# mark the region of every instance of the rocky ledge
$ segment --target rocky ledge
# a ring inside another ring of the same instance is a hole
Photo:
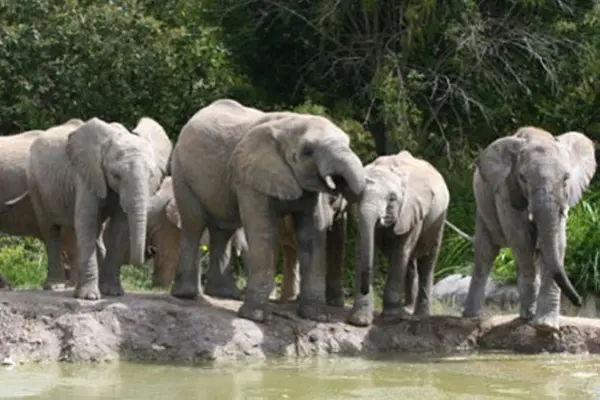
[[[263,325],[239,318],[235,314],[241,302],[206,298],[190,301],[178,300],[166,294],[134,294],[91,302],[74,299],[71,292],[15,291],[1,291],[0,296],[0,355],[21,363],[51,361],[74,362],[130,361],[191,362],[208,360],[217,361],[254,358],[322,356],[332,354],[353,356],[384,352],[428,352],[451,353],[485,350],[501,350],[525,353],[549,352],[600,353],[600,320],[587,318],[563,317],[561,332],[543,336],[511,315],[494,316],[479,322],[451,316],[435,316],[421,320],[377,320],[373,326],[366,328],[353,327],[343,322],[348,310],[331,309],[331,323],[318,323],[296,318],[293,305],[274,305],[274,316],[271,322]]]

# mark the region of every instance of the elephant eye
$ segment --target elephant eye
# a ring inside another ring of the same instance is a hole
[[[310,157],[313,155],[314,151],[313,147],[311,146],[305,145],[307,146],[304,146],[301,152],[301,155],[304,157]]]

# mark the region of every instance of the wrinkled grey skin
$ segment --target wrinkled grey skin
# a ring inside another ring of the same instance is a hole
[[[326,301],[329,306],[343,307],[345,301],[343,289],[343,271],[345,263],[345,244],[347,224],[347,209],[348,203],[342,195],[333,195],[321,192],[319,200],[323,212],[326,231]],[[281,292],[279,298],[282,303],[296,300],[300,293],[300,266],[298,262],[298,246],[294,221],[291,216],[285,216],[280,222],[278,241],[278,246],[281,250],[283,264],[282,268],[283,276]]]
[[[119,248],[121,233],[129,227],[131,246],[131,265],[141,265],[144,261],[147,209],[150,196],[158,189],[161,173],[156,163],[150,143],[145,139],[132,134],[120,124],[114,123],[109,124],[97,118],[93,118],[83,123],[67,128],[48,130],[31,144],[27,173],[29,194],[44,237],[48,260],[48,283],[64,281],[64,270],[61,264],[59,243],[60,231],[64,228],[73,228],[77,239],[76,259],[77,279],[75,297],[93,300],[99,299],[101,293],[109,295],[123,293],[118,272],[102,268],[102,273],[98,279],[97,243],[103,222],[110,217],[112,221],[109,228],[116,232],[108,236],[114,241],[106,244],[106,258],[115,257],[115,249]]]
[[[157,178],[161,183],[170,172],[169,163],[173,146],[166,132],[158,122],[148,117],[142,117],[131,133],[146,140],[150,145],[151,153],[146,156],[153,158],[159,171]],[[121,223],[116,227],[111,227],[113,218],[109,218],[102,235],[105,243],[114,243],[119,244],[106,259],[101,272],[100,280],[107,282],[119,282],[120,267],[130,258],[130,245],[129,225]],[[161,250],[165,248],[167,244],[159,243],[149,243],[149,238],[153,237],[150,232],[154,233],[159,222],[153,217],[158,212],[150,210],[153,203],[160,202],[154,197],[158,194],[155,192],[148,203],[147,214],[147,230],[145,260],[153,255],[151,249],[161,246]],[[119,296],[123,294],[123,290],[117,284],[106,288],[106,294]],[[102,276],[106,274],[116,274],[116,276]],[[148,220],[152,218],[152,224]],[[163,239],[168,240],[168,236]],[[155,273],[153,279],[157,277]]]
[[[566,228],[568,209],[577,204],[595,173],[596,165],[593,142],[580,132],[569,132],[555,137],[549,133],[534,127],[523,127],[514,135],[501,138],[490,144],[480,155],[474,175],[473,181],[477,210],[475,234],[475,262],[473,274],[463,312],[463,317],[478,317],[482,311],[485,286],[494,260],[501,248],[511,247],[517,265],[520,302],[520,317],[531,322],[536,329],[553,331],[559,328],[560,289],[577,306],[581,306],[581,298],[573,287],[564,270],[564,259],[566,248]]]
[[[381,156],[365,167],[367,174],[366,185],[359,202],[351,205],[351,213],[357,222],[358,234],[355,253],[357,258],[354,305],[347,322],[359,326],[367,326],[373,322],[373,291],[372,287],[375,249],[379,248],[388,259],[390,264],[383,299],[383,315],[407,315],[404,306],[412,306],[415,272],[418,277],[418,290],[413,314],[417,316],[428,316],[430,312],[430,302],[435,268],[443,237],[444,222],[450,198],[449,191],[441,174],[429,163],[413,156],[406,150],[395,155]]]
[[[291,214],[295,221],[301,276],[301,286],[298,312],[301,317],[318,320],[326,318],[322,307],[325,303],[325,226],[318,202],[320,192],[341,191],[358,195],[364,188],[364,169],[360,160],[350,149],[349,137],[330,121],[322,117],[288,112],[264,112],[244,106],[233,100],[226,99],[216,101],[196,113],[183,128],[173,152],[171,165],[175,196],[181,216],[182,228],[179,262],[171,294],[180,298],[194,298],[199,294],[197,285],[199,240],[207,227],[210,235],[210,269],[224,270],[230,259],[229,240],[235,230],[243,226],[248,242],[248,250],[245,265],[248,272],[248,280],[244,302],[238,312],[239,316],[259,322],[265,321],[269,316],[268,299],[273,283],[277,228],[283,215]]]
[[[2,190],[0,196],[0,231],[10,235],[35,237],[40,240],[44,240],[35,215],[28,193],[27,177],[26,172],[29,155],[29,149],[34,140],[42,134],[45,130],[32,130],[18,134],[0,137],[0,186]],[[64,261],[69,263],[75,260],[75,238],[72,230],[63,230],[60,241]],[[63,125],[68,126],[81,123],[83,121],[74,119],[68,121]],[[51,288],[45,284],[45,288]]]

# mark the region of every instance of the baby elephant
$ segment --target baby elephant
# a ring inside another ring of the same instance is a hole
[[[430,312],[430,300],[433,282],[433,275],[443,236],[444,222],[450,198],[449,191],[441,174],[428,162],[414,157],[407,151],[403,151],[398,154],[378,157],[374,162],[366,166],[367,182],[359,202],[351,205],[351,213],[357,222],[358,234],[356,251],[357,261],[354,305],[348,320],[352,325],[367,326],[373,322],[373,297],[372,282],[375,245],[382,251],[389,261],[389,269],[383,297],[383,315],[406,314],[404,307],[411,294],[413,267],[418,272],[418,292],[414,311],[414,315],[427,316]]]

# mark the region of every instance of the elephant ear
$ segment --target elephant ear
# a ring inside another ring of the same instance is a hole
[[[579,201],[594,176],[597,166],[595,155],[595,146],[592,140],[580,132],[571,131],[557,136],[557,141],[566,147],[568,152],[571,167],[569,180],[567,186],[569,207],[574,207]]]
[[[397,235],[402,235],[407,233],[415,226],[424,219],[431,206],[434,194],[431,188],[422,180],[414,180],[409,183],[409,175],[404,173],[398,177],[404,181],[404,196],[402,205],[400,208],[394,227],[394,233]]]
[[[142,117],[138,122],[132,133],[145,139],[149,142],[154,153],[154,156],[158,166],[164,176],[170,175],[170,167],[169,167],[173,145],[166,132],[162,126],[158,122],[151,118],[147,117]]]
[[[91,191],[95,193],[98,197],[104,199],[107,195],[107,186],[102,165],[104,151],[112,139],[123,133],[118,127],[112,126],[101,120],[94,117],[69,133],[66,145],[66,153],[69,161],[77,173],[83,180]]]
[[[516,168],[519,151],[527,139],[512,136],[508,136],[496,140],[489,145],[480,155],[476,162],[476,167],[482,179],[490,185],[496,194],[506,184],[510,203],[515,208],[521,210],[527,206],[527,200],[521,191],[517,178],[517,172]]]
[[[264,194],[284,200],[293,200],[302,197],[302,190],[291,169],[285,161],[276,136],[286,134],[273,127],[269,121],[255,127],[249,132],[244,137],[236,146],[231,157],[230,162],[234,179],[240,184],[251,187]]]

